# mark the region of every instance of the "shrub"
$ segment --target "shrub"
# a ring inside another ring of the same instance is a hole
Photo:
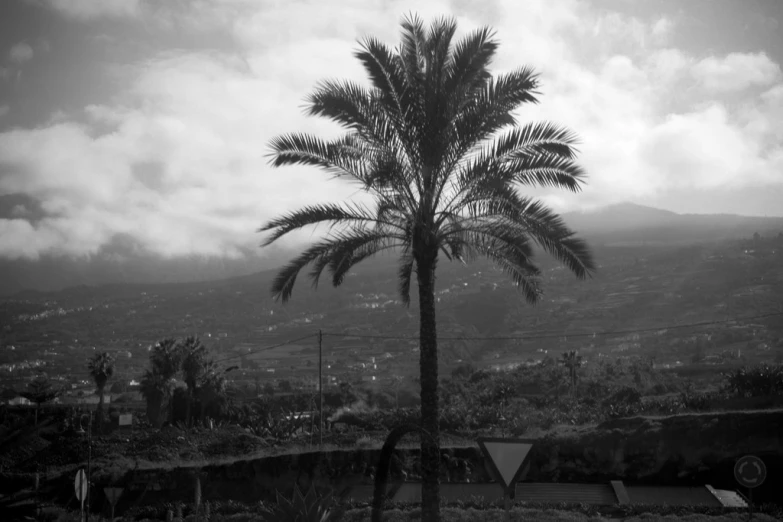
[[[742,367],[732,372],[722,374],[725,380],[723,390],[728,393],[737,397],[756,397],[783,394],[783,365],[773,365],[763,364],[755,367],[749,368]]]

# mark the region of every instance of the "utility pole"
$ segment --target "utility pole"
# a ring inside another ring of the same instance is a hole
[[[89,522],[90,516],[91,494],[91,482],[92,478],[91,473],[91,460],[92,438],[92,429],[93,413],[91,409],[89,413],[88,434],[88,451],[87,484],[88,485],[86,497],[87,497],[87,503],[86,522]]]
[[[322,332],[319,328],[318,336],[319,352],[319,424],[319,450],[323,451],[323,385],[322,366],[323,368],[322,359]]]

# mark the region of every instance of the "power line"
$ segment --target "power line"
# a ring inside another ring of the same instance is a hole
[[[772,313],[749,317],[737,317],[723,320],[674,325],[663,325],[649,328],[585,333],[567,333],[514,336],[476,337],[459,336],[455,337],[438,337],[438,340],[526,340],[570,337],[575,338],[629,334],[677,329],[723,324],[738,321],[753,320],[783,315],[781,312]],[[385,336],[381,335],[335,333],[323,332],[323,336],[358,338],[398,340],[418,340],[418,337]]]
[[[313,333],[302,337],[290,340],[249,352],[247,353],[256,353],[269,350],[290,344],[307,339],[313,337],[317,336],[317,333]],[[231,356],[215,360],[214,363],[219,363],[234,359],[240,358],[248,354],[235,354]]]
[[[519,336],[471,337],[466,336],[438,337],[439,340],[485,341],[494,340],[528,340],[562,338],[579,338],[630,334],[679,329],[725,324],[733,322],[754,320],[783,315],[783,311],[754,316],[744,317],[736,317],[728,319],[684,324],[664,325],[648,328],[585,333],[538,334]],[[317,332],[261,348],[251,352],[233,355],[215,360],[215,364],[240,358],[246,355],[266,351],[318,336]],[[323,336],[371,339],[402,340],[417,341],[418,337],[387,336],[383,335],[336,333],[322,332]]]

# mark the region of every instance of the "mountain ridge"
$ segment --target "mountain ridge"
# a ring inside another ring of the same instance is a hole
[[[278,248],[265,259],[260,251],[239,259],[195,257],[168,260],[153,256],[133,255],[120,261],[117,256],[95,256],[86,260],[57,257],[48,257],[35,261],[13,260],[0,260],[0,297],[17,299],[26,292],[55,292],[81,285],[152,285],[226,281],[274,271],[295,254]],[[588,211],[565,212],[561,215],[566,224],[591,244],[682,244],[751,237],[755,233],[776,235],[783,232],[783,217],[761,217],[730,214],[680,214],[670,211],[628,202],[624,202]]]

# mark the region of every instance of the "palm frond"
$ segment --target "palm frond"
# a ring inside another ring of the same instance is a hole
[[[384,248],[392,248],[397,237],[392,234],[382,233],[357,227],[348,231],[337,233],[332,236],[313,245],[283,267],[278,273],[272,284],[272,293],[274,298],[287,302],[291,295],[299,272],[310,263],[314,263],[315,267],[310,273],[314,286],[317,286],[318,280],[324,268],[340,262],[348,253],[358,251],[367,245],[380,245]],[[333,282],[337,287],[343,279],[333,278]],[[342,270],[342,265],[336,264],[337,269]],[[383,248],[377,246],[376,252]]]
[[[586,177],[584,169],[571,159],[550,154],[543,154],[529,155],[521,153],[515,156],[514,159],[505,163],[503,168],[508,170],[517,182],[525,185],[534,186],[564,188],[573,192],[579,192]]]
[[[528,102],[536,103],[537,74],[530,68],[523,68],[486,81],[484,85],[476,90],[462,101],[455,115],[444,154],[444,171],[449,172],[474,149],[497,132],[509,126],[516,126],[516,121],[512,113],[520,104]],[[444,187],[445,179],[438,192],[440,194]]]
[[[411,106],[412,98],[408,89],[404,72],[398,55],[392,54],[391,50],[374,38],[366,38],[361,45],[361,50],[356,53],[356,57],[361,61],[370,78],[375,90],[372,96],[378,101],[374,105],[376,111],[383,112],[387,121],[393,128],[411,164],[416,164],[416,152],[415,133],[410,132],[415,127],[409,119],[414,112],[415,106]]]
[[[426,35],[423,21],[418,15],[410,14],[404,17],[401,25],[402,29],[401,36],[401,44],[399,52],[407,79],[408,87],[419,86],[423,83],[423,68],[425,67],[424,54],[424,50],[426,46]]]
[[[349,239],[344,240],[339,248],[336,248],[330,256],[329,268],[332,275],[332,282],[334,286],[338,286],[342,284],[347,273],[357,264],[385,250],[401,246],[401,243],[395,241],[386,234],[381,233],[376,235],[374,239],[359,236],[355,240]]]
[[[498,160],[504,160],[512,157],[545,155],[550,154],[556,157],[573,160],[576,156],[576,151],[574,147],[578,142],[578,138],[575,133],[566,128],[559,127],[551,122],[530,122],[520,128],[516,128],[495,139],[492,145],[486,149],[488,154]]]
[[[303,133],[293,133],[275,137],[269,142],[272,149],[270,164],[275,167],[287,165],[304,165],[321,167],[337,176],[347,175],[364,182],[366,178],[366,164],[364,157],[366,151],[361,144],[348,137],[332,142],[327,142],[317,137]]]
[[[498,43],[492,40],[495,34],[489,27],[483,27],[473,32],[464,38],[454,47],[448,69],[448,75],[445,85],[445,91],[459,93],[461,99],[467,93],[485,84],[492,77],[487,69],[498,47]]]
[[[433,21],[430,26],[426,40],[427,41],[425,51],[429,61],[427,72],[427,86],[437,95],[443,94],[442,87],[446,76],[449,57],[449,51],[451,47],[451,43],[456,32],[457,27],[456,20],[452,17],[443,16]]]
[[[319,82],[314,93],[309,95],[307,99],[308,107],[307,114],[313,116],[322,116],[348,128],[356,130],[369,126],[369,122],[372,118],[371,113],[370,94],[365,88],[351,81],[344,81],[327,80]]]
[[[414,264],[414,259],[409,250],[410,249],[404,248],[400,260],[398,271],[398,288],[400,297],[403,303],[406,307],[410,305],[410,289]]]
[[[459,232],[459,236],[479,254],[487,258],[509,275],[517,288],[523,292],[527,301],[532,304],[536,303],[542,293],[540,287],[538,277],[541,271],[532,263],[532,250],[527,237],[519,234],[502,223],[486,223],[481,225],[467,226]]]
[[[575,233],[567,227],[561,217],[541,203],[529,198],[521,198],[507,191],[501,196],[500,192],[492,199],[484,199],[467,203],[466,208],[472,220],[490,220],[496,223],[501,223],[515,234],[528,236],[547,252],[561,262],[580,279],[588,278],[596,268],[590,250],[585,242],[575,237]]]
[[[372,84],[380,94],[380,98],[391,113],[395,113],[401,122],[405,112],[402,101],[405,88],[405,79],[397,61],[391,50],[376,38],[368,37],[361,44],[361,50],[354,54],[362,63],[370,78]]]
[[[350,205],[320,204],[305,207],[274,219],[259,228],[258,232],[274,231],[262,246],[267,246],[288,233],[307,226],[326,222],[330,222],[333,226],[338,223],[379,223],[379,218],[370,211],[362,206],[357,204]],[[392,222],[384,223],[391,227],[396,225]]]

